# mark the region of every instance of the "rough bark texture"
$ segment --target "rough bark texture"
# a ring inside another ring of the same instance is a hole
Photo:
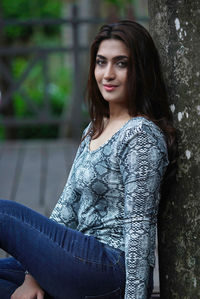
[[[180,156],[179,161],[178,183],[173,193],[166,203],[162,203],[160,211],[159,232],[160,278],[161,299],[168,299],[192,299],[200,298],[200,135],[199,131],[200,127],[200,42],[200,0],[187,0],[157,0],[149,1],[150,30],[159,51],[167,84],[171,106],[174,116],[174,121],[178,131]]]

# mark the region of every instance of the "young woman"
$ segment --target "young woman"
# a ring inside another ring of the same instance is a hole
[[[153,272],[157,215],[164,175],[170,174],[175,143],[174,133],[157,51],[150,35],[141,25],[128,20],[101,27],[91,47],[91,60],[88,84],[88,98],[91,122],[85,130],[66,185],[60,198],[49,219],[25,207],[13,202],[0,201],[0,246],[14,257],[0,261],[0,290],[1,298],[22,299],[41,298],[80,299],[88,298],[115,299],[143,299],[150,298],[153,286],[152,278]]]

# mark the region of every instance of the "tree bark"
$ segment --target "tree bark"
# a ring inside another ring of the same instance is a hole
[[[187,0],[149,0],[150,30],[159,51],[166,81],[172,111],[174,115],[174,120],[175,126],[178,130],[179,150],[179,168],[177,176],[177,184],[170,197],[167,202],[161,204],[160,209],[158,233],[159,243],[160,285],[161,299],[174,299],[179,298],[183,299],[200,298],[200,249],[199,245],[200,231],[200,138],[199,130],[200,126],[200,83],[199,85],[200,74],[200,0],[195,0],[191,1]]]

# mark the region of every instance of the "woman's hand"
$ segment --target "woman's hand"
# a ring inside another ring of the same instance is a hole
[[[18,288],[17,288],[13,294],[12,293],[11,299],[43,299],[44,297],[44,292],[33,277],[29,274],[25,276],[25,280],[23,284]]]

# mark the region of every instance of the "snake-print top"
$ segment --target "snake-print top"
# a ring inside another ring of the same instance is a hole
[[[91,138],[89,133],[80,145],[73,164],[70,174],[63,192],[59,200],[52,213],[51,218],[58,222],[87,234],[95,237],[102,242],[108,244],[113,247],[125,251],[126,271],[126,284],[125,299],[146,299],[150,266],[154,266],[155,254],[155,243],[157,216],[160,195],[159,191],[164,172],[168,164],[167,148],[164,136],[160,129],[152,122],[143,117],[137,117],[131,119],[104,144],[96,150],[90,151],[89,147]],[[89,128],[90,124],[83,133],[85,134]]]

